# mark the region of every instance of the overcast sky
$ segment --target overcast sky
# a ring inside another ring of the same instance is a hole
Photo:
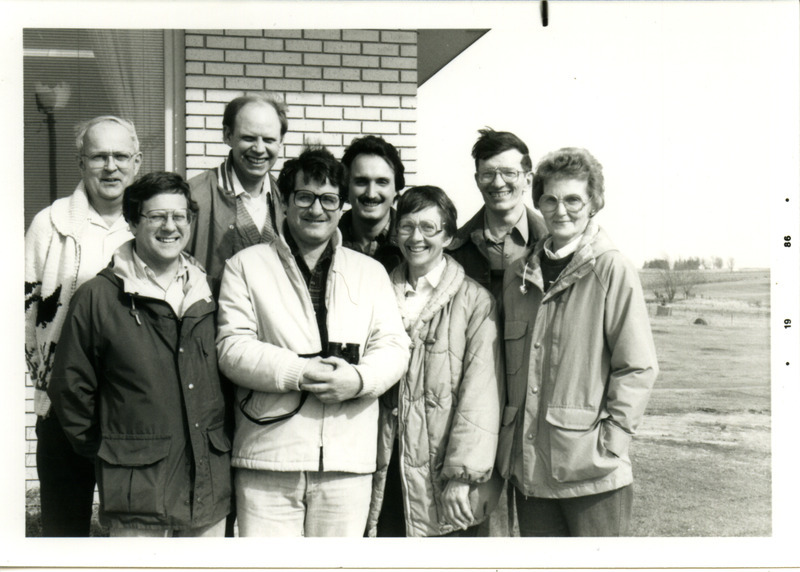
[[[500,23],[421,87],[418,94],[419,182],[442,186],[458,203],[461,224],[482,204],[472,176],[475,168],[469,153],[479,128],[486,126],[516,132],[529,145],[534,165],[543,154],[564,146],[587,147],[605,167],[607,207],[597,217],[620,249],[638,265],[653,257],[734,256],[737,266],[769,267],[771,205],[784,208],[784,189],[797,189],[798,57],[796,12],[788,2],[667,2],[551,2],[549,27],[541,27],[536,9],[528,17],[510,18]]]

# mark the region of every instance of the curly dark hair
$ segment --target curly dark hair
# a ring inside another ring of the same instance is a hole
[[[343,203],[347,194],[345,180],[345,170],[343,166],[325,146],[314,145],[306,147],[298,157],[285,162],[276,182],[284,202],[288,204],[289,197],[295,189],[295,182],[296,176],[299,172],[303,173],[306,181],[312,180],[322,184],[328,182],[332,185],[338,187],[339,195]]]

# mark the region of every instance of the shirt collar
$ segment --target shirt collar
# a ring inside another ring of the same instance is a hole
[[[133,247],[132,252],[133,256],[134,268],[137,278],[150,281],[161,287],[156,279],[156,275],[141,258]],[[187,259],[183,253],[179,255],[180,261],[180,265],[173,280],[187,279],[189,270]]]
[[[108,231],[116,229],[123,226],[127,227],[128,223],[125,220],[121,212],[118,217],[111,225],[108,225],[101,215],[96,210],[89,201],[88,206],[87,219],[89,223],[98,226]]]
[[[529,236],[528,231],[528,220],[526,214],[526,209],[523,208],[518,219],[510,230],[508,234],[516,234],[516,238],[526,244]],[[496,237],[490,232],[486,218],[486,214],[484,214],[483,227],[483,237],[485,240],[497,243],[502,242],[506,236]]]
[[[232,153],[228,160],[229,166],[231,186],[235,196],[238,197],[243,195],[246,198],[252,198],[252,195],[245,190],[236,173],[234,165]],[[262,182],[261,192],[258,198],[265,197],[264,188],[264,182],[268,179],[268,174]]]
[[[561,248],[555,251],[552,250],[553,242],[552,236],[547,238],[544,244],[544,251],[549,259],[556,260],[562,259],[574,253],[579,247],[581,238],[583,237],[583,233],[581,233]]]
[[[426,274],[418,279],[416,289],[412,287],[407,279],[405,283],[404,290],[406,293],[411,291],[416,292],[420,292],[420,290],[433,290],[440,284],[446,265],[446,261],[443,256],[437,265]]]
[[[296,258],[302,259],[302,255],[298,246],[288,226],[288,222],[284,221],[283,230],[283,236],[289,248],[292,255]],[[329,240],[324,250],[319,259],[318,263],[331,256],[332,258],[335,236],[332,236]]]

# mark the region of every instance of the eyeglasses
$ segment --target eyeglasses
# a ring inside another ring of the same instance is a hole
[[[492,169],[494,170],[489,170],[478,172],[477,176],[480,183],[487,184],[493,182],[499,173],[504,183],[515,183],[518,179],[520,175],[529,172],[524,170],[502,169]]]
[[[116,166],[125,167],[129,166],[135,155],[124,153],[114,152],[116,153],[100,153],[89,155],[81,155],[87,159],[88,165],[93,168],[98,168],[106,166],[112,158]]]
[[[578,195],[568,195],[560,199],[552,195],[542,195],[539,199],[539,209],[544,213],[551,213],[557,210],[559,203],[563,203],[567,212],[572,213],[576,213],[583,209],[587,203]]]
[[[294,192],[294,204],[301,208],[311,208],[315,201],[319,200],[321,207],[327,211],[334,211],[340,208],[341,202],[341,197],[335,193],[327,193],[317,194],[311,191],[302,190]]]
[[[427,221],[423,221],[418,224],[415,224],[411,222],[401,222],[397,227],[397,234],[403,236],[412,236],[417,228],[423,236],[427,238],[431,238],[437,235],[443,231],[443,229],[439,229],[432,223]]]
[[[157,227],[165,225],[170,216],[176,226],[187,226],[193,221],[193,213],[187,209],[172,210],[174,211],[158,210],[148,211],[148,213],[140,213],[140,216],[145,219],[150,226]]]

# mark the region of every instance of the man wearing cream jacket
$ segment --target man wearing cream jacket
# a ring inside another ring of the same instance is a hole
[[[221,371],[237,385],[233,463],[240,536],[362,536],[365,528],[376,461],[379,397],[403,376],[409,357],[409,344],[386,272],[378,262],[341,246],[341,235],[337,229],[346,188],[341,164],[325,148],[311,148],[286,163],[277,181],[286,210],[285,230],[271,241],[236,253],[227,263],[221,284],[217,346]]]

